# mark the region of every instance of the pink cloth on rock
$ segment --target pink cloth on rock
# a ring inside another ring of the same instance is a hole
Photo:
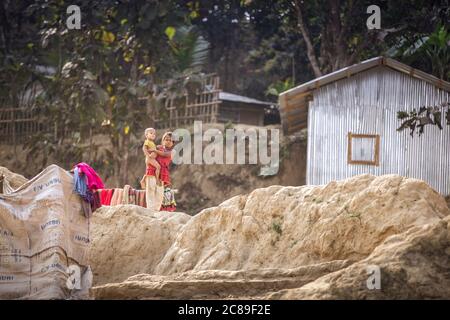
[[[84,173],[87,179],[87,184],[89,189],[91,190],[100,189],[104,189],[104,184],[102,180],[98,174],[96,173],[94,169],[87,164],[83,162],[76,164],[75,166],[77,167],[80,172]]]

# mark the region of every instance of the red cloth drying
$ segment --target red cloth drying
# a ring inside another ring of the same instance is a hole
[[[111,205],[111,201],[114,191],[114,189],[102,189],[101,192],[100,201],[102,205],[107,205],[107,206]]]
[[[78,164],[74,166],[76,166],[80,172],[84,173],[87,179],[87,185],[90,190],[102,189],[104,188],[104,184],[102,180],[92,167],[91,167],[87,164],[83,162]]]

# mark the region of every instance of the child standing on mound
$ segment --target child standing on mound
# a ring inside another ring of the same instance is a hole
[[[145,159],[146,167],[153,166],[155,169],[155,175],[157,182],[158,182],[160,174],[160,164],[157,162],[156,157],[157,157],[155,140],[156,138],[156,130],[153,128],[147,128],[145,131],[145,137],[146,139],[143,146],[143,151],[145,155]],[[142,186],[144,182],[144,177],[141,181],[141,186]]]

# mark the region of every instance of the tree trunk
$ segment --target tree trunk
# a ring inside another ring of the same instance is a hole
[[[114,171],[113,169],[114,180],[117,187],[120,187],[122,183],[120,173],[121,170],[120,165],[121,162],[120,149],[119,137],[114,134],[116,133],[112,132],[111,135],[111,140],[113,148],[112,156],[114,158],[109,160],[113,161],[113,163]]]
[[[122,176],[122,183],[123,185],[127,183],[129,184],[128,177],[128,173],[129,155],[129,151],[130,135],[128,134],[124,134],[122,140],[123,142],[122,147],[123,151],[122,164],[122,168],[121,172]]]
[[[330,25],[329,29],[331,32],[330,36],[332,45],[332,49],[330,53],[330,64],[333,69],[330,71],[335,71],[341,68],[346,66],[347,55],[346,54],[346,49],[344,45],[344,36],[342,30],[340,15],[340,1],[336,0],[329,0],[330,10],[330,16],[328,20]]]
[[[119,134],[121,137],[121,153],[122,157],[121,162],[121,174],[120,172],[121,180],[121,185],[124,185],[125,183],[129,183],[128,178],[129,151],[130,147],[130,132],[125,132],[122,130],[120,130]],[[131,66],[130,73],[131,82],[133,86],[137,86],[137,73],[138,63],[137,59],[134,59]],[[134,106],[133,98],[128,98],[131,99],[127,103],[127,108],[130,115]]]
[[[300,2],[297,0],[296,3],[297,16],[298,24],[299,27],[307,48],[307,52],[308,60],[310,61],[311,67],[313,71],[315,76],[318,77],[322,76],[322,72],[319,66],[319,65],[314,49],[313,45],[311,41],[307,27],[305,23],[304,22],[300,5]]]
[[[93,132],[92,125],[90,125],[89,136],[89,162],[92,163],[92,150],[93,136]]]

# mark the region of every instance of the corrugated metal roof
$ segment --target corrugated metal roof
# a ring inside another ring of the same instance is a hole
[[[413,77],[421,79],[449,92],[450,90],[450,83],[440,79],[434,76],[409,66],[390,58],[380,56],[366,60],[357,64],[347,67],[317,78],[301,85],[286,91],[280,94],[280,97],[285,95],[290,96],[316,89],[322,86],[351,76],[355,74],[380,65],[384,65],[398,71],[408,74]]]
[[[269,105],[275,105],[276,103],[262,101],[251,98],[222,91],[222,92],[219,93],[219,99],[224,101],[228,101],[246,103],[250,104]]]

